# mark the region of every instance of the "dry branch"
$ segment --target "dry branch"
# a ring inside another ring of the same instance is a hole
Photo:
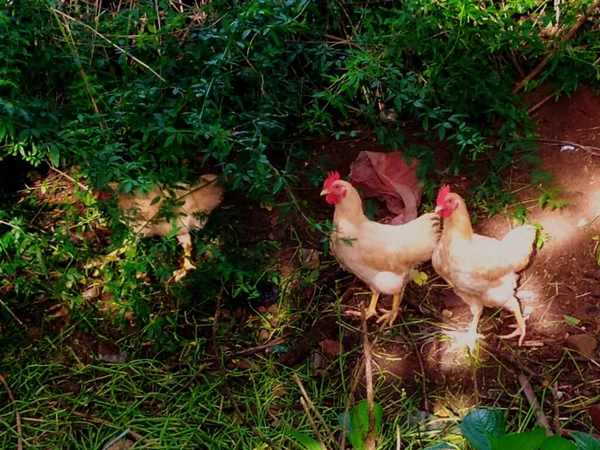
[[[588,8],[585,13],[581,14],[575,24],[571,27],[567,33],[562,36],[561,42],[565,42],[571,39],[577,32],[585,22],[588,16],[592,15],[600,5],[600,0],[595,0]],[[555,50],[551,50],[538,65],[523,79],[516,85],[512,92],[514,95],[523,89],[525,85],[538,75],[546,66],[549,62]]]
[[[17,323],[19,326],[23,327],[27,328],[26,327],[23,322],[19,319],[7,304],[1,299],[0,300],[0,305],[5,308],[8,312],[13,318]],[[6,224],[5,222],[1,222],[2,224]]]
[[[329,438],[332,442],[337,443],[333,434],[326,421],[321,414],[312,401],[304,387],[297,373],[294,373],[293,376],[294,380],[298,386],[305,401],[307,405],[313,412],[318,419],[322,424]]]
[[[588,146],[584,145],[571,141],[567,141],[539,138],[541,139],[535,139],[536,142],[554,145],[569,146],[582,150],[594,156],[600,156],[600,147]]]
[[[519,374],[518,379],[521,386],[523,390],[524,394],[528,401],[530,405],[534,408],[534,412],[537,418],[540,425],[546,429],[549,436],[553,434],[548,421],[536,397],[532,387],[527,377],[523,374]]]
[[[142,61],[116,44],[99,32],[92,27],[87,24],[82,22],[59,10],[54,8],[49,8],[54,12],[60,15],[64,18],[79,24],[89,30],[94,34],[102,39],[108,43],[113,47],[131,58],[139,64],[148,70],[163,82],[167,81],[159,74],[147,64]]]
[[[365,369],[366,385],[368,409],[369,421],[369,429],[366,441],[365,442],[365,448],[368,450],[372,450],[376,449],[375,432],[374,405],[373,376],[372,373],[372,356],[371,345],[368,338],[368,333],[366,319],[365,306],[364,301],[361,305],[361,321],[363,336],[363,340],[365,364]]]

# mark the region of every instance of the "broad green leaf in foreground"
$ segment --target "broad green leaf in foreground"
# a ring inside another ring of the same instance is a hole
[[[569,435],[575,440],[579,450],[600,450],[600,441],[592,436],[584,433],[578,432],[573,432]]]
[[[340,414],[339,419],[341,426],[345,429],[348,439],[355,450],[361,450],[365,449],[365,441],[368,435],[369,427],[369,409],[367,400],[362,400],[347,414]],[[380,404],[374,403],[374,430],[376,437],[381,429],[383,414],[383,409]]]
[[[470,443],[474,445],[477,450],[493,450],[489,436],[498,439],[504,435],[506,425],[503,413],[501,411],[490,409],[476,409],[468,414],[463,420],[460,427],[464,436]]]
[[[290,438],[298,444],[305,450],[322,450],[321,445],[314,439],[303,433],[291,429],[288,433]]]
[[[539,449],[543,450],[577,450],[577,445],[573,442],[559,436],[551,436],[546,439]]]
[[[537,428],[531,431],[520,433],[513,433],[505,435],[497,439],[493,437],[490,438],[493,450],[509,450],[513,449],[524,450],[539,450],[541,445],[547,439],[546,428]]]

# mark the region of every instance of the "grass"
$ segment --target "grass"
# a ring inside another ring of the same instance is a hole
[[[140,241],[120,260],[99,271],[80,269],[99,254],[110,251],[106,244],[92,246],[85,240],[76,240],[62,255],[57,233],[50,232],[52,222],[84,234],[107,217],[90,202],[84,215],[72,210],[72,182],[54,179],[29,188],[26,199],[15,209],[25,217],[17,227],[32,233],[31,252],[22,253],[30,263],[17,271],[2,289],[18,281],[18,274],[27,273],[37,286],[28,295],[7,291],[11,306],[30,328],[25,332],[1,307],[0,370],[16,400],[10,401],[0,386],[0,426],[9,431],[0,433],[0,448],[14,448],[17,439],[15,407],[22,422],[24,449],[66,448],[97,449],[129,429],[141,436],[134,448],[267,449],[270,441],[275,448],[294,448],[288,432],[295,429],[314,436],[313,424],[329,450],[342,433],[337,417],[364,396],[360,326],[342,313],[368,293],[345,294],[354,279],[328,258],[312,259],[302,219],[281,224],[289,236],[274,245],[256,246],[274,258],[266,268],[249,257],[238,277],[221,288],[228,300],[217,306],[220,289],[208,285],[202,264],[180,286],[164,283],[180,252],[174,242],[166,240]],[[425,287],[408,286],[403,313],[394,327],[383,331],[372,324],[375,400],[384,407],[384,420],[378,448],[393,448],[400,440],[403,449],[419,449],[444,440],[464,449],[458,426],[462,417],[478,404],[503,409],[513,430],[529,430],[536,424],[535,412],[523,395],[516,379],[519,372],[531,376],[531,383],[553,427],[591,431],[586,409],[600,400],[597,362],[585,360],[573,352],[515,351],[513,344],[488,337],[475,353],[448,352],[449,341],[441,336],[441,330],[462,327],[471,316],[445,317],[438,293],[446,287],[429,267],[424,269],[430,275]],[[336,316],[339,325],[333,338],[345,347],[341,355],[329,355],[318,347],[291,367],[278,364],[278,357],[325,316]],[[239,299],[244,295],[254,296],[256,283],[261,279],[277,282],[281,293],[275,306],[258,310]],[[108,309],[81,297],[91,282],[109,286],[112,298]],[[109,341],[128,356],[123,363],[109,364],[100,357],[99,342]],[[482,319],[479,329],[489,336],[506,316],[490,310]],[[297,375],[322,418],[312,413],[312,422],[300,402],[301,392],[293,376]],[[266,341],[258,339],[262,330],[268,330],[269,340],[282,339],[281,346],[258,351],[253,350]],[[148,303],[148,321],[139,324],[122,316],[133,311],[136,317]],[[70,312],[64,317],[54,317],[49,307],[57,303]],[[73,276],[70,284],[58,282],[66,267],[72,275],[80,271],[85,277]],[[235,258],[240,261],[247,257],[238,249]],[[197,245],[213,246],[198,236]],[[333,430],[335,440],[328,438],[327,428]],[[218,326],[214,327],[215,312],[219,312]],[[15,297],[29,303],[19,306]],[[35,246],[42,252],[40,263]]]
[[[107,441],[129,429],[144,438],[134,448],[171,449],[175,448],[248,449],[269,448],[257,433],[262,434],[278,448],[293,448],[288,436],[289,430],[300,430],[310,435],[312,430],[307,416],[299,403],[300,391],[292,376],[299,376],[310,398],[322,415],[327,426],[339,432],[337,415],[345,410],[351,398],[362,351],[359,346],[327,361],[321,372],[315,371],[314,358],[293,369],[276,364],[276,354],[265,355],[261,353],[240,357],[235,352],[248,346],[247,337],[225,323],[216,335],[220,358],[213,357],[210,338],[181,339],[179,353],[158,354],[151,358],[145,357],[147,343],[132,337],[119,343],[128,353],[128,360],[121,364],[108,364],[82,349],[79,330],[81,324],[73,323],[61,333],[43,335],[38,343],[5,348],[0,373],[10,373],[7,379],[17,403],[4,401],[0,407],[0,424],[11,432],[0,433],[0,448],[13,448],[17,437],[14,425],[16,406],[22,419],[25,448],[65,448],[98,449]],[[375,365],[375,399],[384,406],[384,428],[378,448],[392,448],[400,437],[404,449],[418,449],[443,439],[464,448],[457,426],[462,415],[479,402],[504,409],[514,429],[527,430],[535,424],[534,411],[510,381],[518,373],[536,368],[532,381],[539,400],[550,410],[557,410],[562,429],[586,429],[585,407],[595,403],[600,397],[588,393],[600,386],[600,381],[590,376],[590,368],[573,353],[565,353],[559,361],[544,363],[519,356],[508,343],[499,349],[485,345],[471,356],[465,355],[467,374],[476,389],[451,390],[451,385],[437,387],[432,379],[427,385],[427,394],[437,414],[426,420],[423,415],[421,390],[407,387],[411,380],[391,377],[384,364]],[[439,341],[430,330],[441,325],[436,321],[412,317],[409,306],[406,319],[390,331],[374,331],[371,336],[377,346],[384,348],[391,343],[415,341],[415,347],[432,357],[426,346]],[[407,358],[382,351],[375,351],[374,361]],[[5,342],[27,342],[23,335],[14,330],[12,335],[3,335]],[[570,370],[570,387],[559,385],[564,374]],[[559,400],[555,389],[572,390]],[[355,326],[343,322],[344,331],[357,332]],[[409,291],[409,303],[415,305],[419,298]],[[231,398],[243,416],[237,417]],[[318,420],[317,427],[323,431],[325,424]],[[327,440],[327,448],[336,448]]]

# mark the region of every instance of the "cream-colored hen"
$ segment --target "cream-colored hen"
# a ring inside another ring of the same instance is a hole
[[[520,336],[519,345],[522,345],[526,331],[526,325],[522,315],[519,302],[515,295],[519,272],[526,267],[533,251],[533,244],[537,231],[532,225],[524,225],[511,230],[501,241],[474,233],[465,202],[458,194],[450,192],[449,186],[443,186],[438,194],[436,210],[444,220],[442,235],[432,257],[432,264],[437,273],[448,282],[458,296],[470,307],[473,317],[468,333],[473,337],[477,336],[477,326],[484,307],[502,307],[511,311],[515,316],[518,326],[514,333],[500,337],[509,338]]]
[[[321,193],[329,204],[335,205],[334,221],[334,230],[331,237],[331,251],[342,267],[351,272],[368,285],[372,291],[372,298],[366,314],[368,319],[376,314],[376,306],[380,294],[393,295],[392,310],[381,316],[378,321],[390,325],[394,322],[398,314],[399,306],[412,271],[417,265],[430,259],[439,238],[440,223],[438,215],[431,213],[425,214],[410,222],[402,225],[393,225],[381,224],[370,220],[364,215],[361,198],[355,188],[348,182],[341,180],[338,173],[333,173],[326,179]]]

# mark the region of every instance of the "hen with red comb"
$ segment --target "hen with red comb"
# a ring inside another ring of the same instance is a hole
[[[325,180],[323,185],[323,189],[326,190],[330,188],[334,182],[340,180],[341,178],[339,172],[335,171],[329,173],[327,178]]]
[[[410,281],[412,271],[417,265],[430,259],[439,238],[439,217],[434,213],[425,214],[418,218],[402,225],[392,225],[382,224],[369,220],[363,212],[362,201],[356,189],[349,182],[342,180],[339,173],[333,172],[325,179],[321,193],[329,204],[336,205],[333,221],[334,229],[330,238],[332,254],[336,257],[341,266],[355,275],[370,287],[372,294],[371,301],[366,312],[367,318],[377,315],[376,307],[380,294],[393,296],[392,309],[381,316],[377,321],[391,326],[399,312],[399,307],[406,285]]]
[[[531,225],[517,227],[507,233],[501,240],[476,234],[473,230],[468,210],[463,199],[446,185],[440,189],[436,203],[436,211],[444,220],[442,235],[432,257],[432,264],[437,273],[453,288],[455,293],[469,306],[473,316],[468,333],[473,347],[477,338],[477,327],[484,307],[505,308],[514,313],[517,324],[517,331],[501,337],[508,338],[520,336],[518,345],[522,345],[526,331],[526,324],[521,312],[519,301],[515,295],[519,273],[527,266],[533,251],[533,243],[536,237],[536,228]]]
[[[451,189],[449,185],[443,185],[440,189],[437,196],[436,202],[436,206],[442,206],[442,205],[446,200],[447,195],[451,192]]]

